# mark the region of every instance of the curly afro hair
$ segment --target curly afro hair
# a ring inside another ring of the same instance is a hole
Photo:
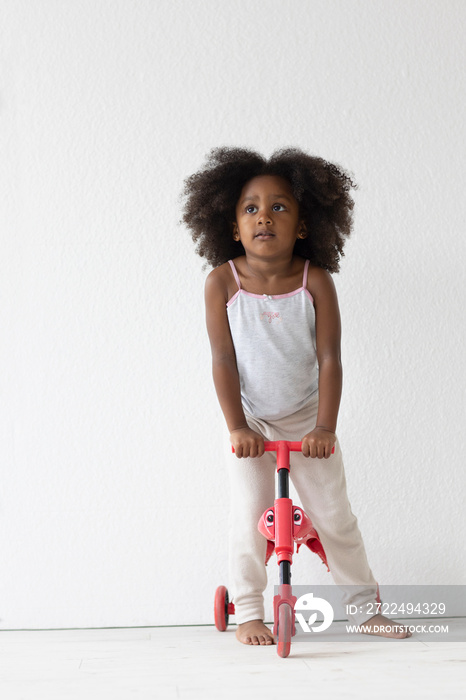
[[[245,183],[258,175],[274,175],[283,177],[290,183],[295,197],[299,204],[300,219],[304,219],[309,234],[307,238],[297,240],[294,253],[331,272],[338,272],[340,259],[346,238],[350,235],[353,221],[352,214],[354,203],[349,193],[352,188],[358,188],[351,178],[342,168],[319,157],[309,155],[298,148],[286,148],[275,151],[268,160],[252,150],[235,147],[218,147],[210,151],[204,168],[185,179],[182,195],[186,198],[180,223],[186,224],[197,246],[196,252],[215,267],[245,253],[241,242],[233,240],[232,222],[236,219],[236,205]]]

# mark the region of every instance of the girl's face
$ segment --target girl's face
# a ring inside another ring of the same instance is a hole
[[[288,181],[280,176],[270,175],[262,175],[249,180],[244,186],[236,206],[236,220],[233,224],[233,235],[234,239],[241,242],[247,255],[263,258],[292,255],[297,238],[305,238],[307,234],[304,221],[299,219],[299,205],[293,194],[292,189]]]

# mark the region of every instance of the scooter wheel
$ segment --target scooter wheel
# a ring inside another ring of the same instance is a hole
[[[228,592],[225,586],[218,586],[215,593],[214,612],[215,626],[220,631],[224,631],[227,629],[229,617],[228,609],[229,599]]]
[[[280,657],[285,658],[290,654],[293,618],[293,612],[291,607],[288,603],[284,603],[279,606],[278,633],[278,641],[277,652]]]

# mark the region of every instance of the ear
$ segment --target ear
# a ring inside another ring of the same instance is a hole
[[[233,232],[233,238],[235,241],[239,241],[240,240],[240,236],[237,224],[235,223],[237,222],[232,222]]]
[[[303,220],[300,225],[300,227],[298,231],[297,238],[301,239],[305,239],[308,235],[307,229],[305,224]]]

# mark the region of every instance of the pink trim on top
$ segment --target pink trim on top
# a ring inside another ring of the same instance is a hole
[[[307,287],[308,273],[310,261],[307,259],[305,264],[303,276],[303,288],[307,297],[308,297],[313,305],[314,305],[314,301],[312,296],[310,292],[308,291]]]
[[[307,287],[307,282],[309,265],[310,261],[307,259],[305,263],[303,275],[303,279],[302,286],[305,290]]]
[[[228,307],[234,303],[234,302],[243,290],[239,289],[231,299],[227,302],[226,306]]]
[[[275,300],[276,299],[287,298],[295,295],[303,291],[314,305],[313,297],[307,289],[307,279],[310,260],[307,259],[304,267],[303,282],[301,287],[289,293],[276,295],[255,294],[245,291],[241,286],[240,280],[235,266],[233,260],[228,260],[229,263],[238,286],[238,290],[232,298],[227,302],[226,306],[229,307],[237,298],[240,294],[259,299],[263,299],[270,296]]]
[[[229,259],[231,260],[228,261],[231,267],[235,280],[236,281],[238,286],[238,290],[241,290],[241,285],[238,273],[234,264],[233,260]]]

